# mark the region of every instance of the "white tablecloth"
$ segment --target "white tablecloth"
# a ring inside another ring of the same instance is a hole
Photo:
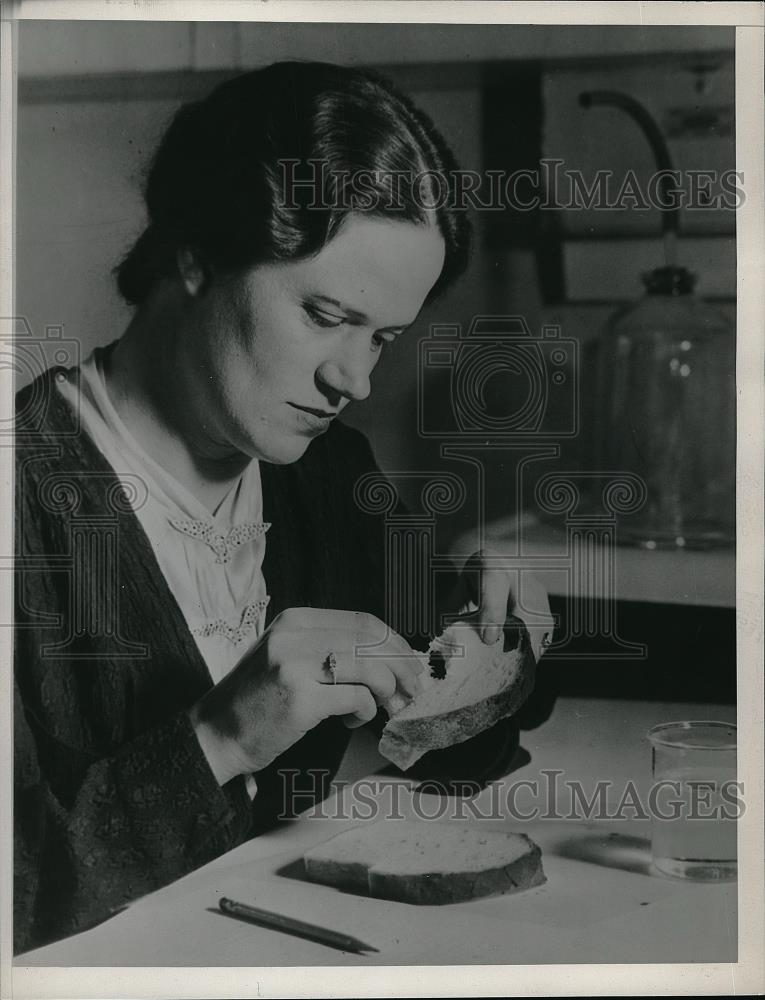
[[[589,796],[598,781],[608,781],[607,811],[614,814],[630,779],[644,796],[650,784],[650,754],[644,733],[655,723],[684,718],[735,719],[735,708],[571,698],[559,700],[550,719],[538,729],[521,734],[532,760],[470,802],[474,811],[486,815],[515,785],[517,810],[529,813],[535,806],[542,813],[528,822],[517,817],[468,820],[526,833],[541,846],[547,883],[526,892],[440,907],[421,907],[364,897],[307,882],[301,876],[301,852],[364,818],[348,818],[351,805],[360,802],[357,785],[345,784],[317,811],[245,844],[172,885],[133,903],[127,910],[90,931],[16,958],[16,965],[109,966],[235,966],[730,962],[737,956],[736,883],[698,884],[661,877],[650,869],[649,821],[634,818],[586,819],[571,818],[570,782],[580,782]],[[379,949],[377,954],[356,955],[227,918],[216,911],[219,897],[224,895],[352,934]],[[452,811],[466,808],[465,801],[414,795],[411,782],[399,781],[396,802],[418,818],[445,810],[439,821],[463,821]],[[355,779],[382,763],[371,743],[360,740],[340,776]],[[377,785],[378,804],[392,801],[394,778]],[[558,818],[547,818],[547,794],[555,782]],[[537,791],[516,784],[522,780],[538,782]]]

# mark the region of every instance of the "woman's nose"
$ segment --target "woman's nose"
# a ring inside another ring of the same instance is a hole
[[[322,385],[333,393],[354,401],[360,401],[366,399],[369,395],[371,390],[370,377],[372,366],[368,359],[370,351],[366,348],[367,358],[362,357],[360,351],[350,351],[323,363],[317,368],[317,377]]]

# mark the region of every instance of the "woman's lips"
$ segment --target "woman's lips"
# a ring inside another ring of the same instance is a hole
[[[291,403],[289,405],[295,409],[302,424],[310,429],[318,431],[324,431],[328,429],[331,421],[336,414],[321,410],[301,406]]]

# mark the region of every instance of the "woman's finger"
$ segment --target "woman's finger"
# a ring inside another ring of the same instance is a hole
[[[502,634],[502,629],[507,613],[507,604],[510,588],[504,569],[492,564],[499,554],[489,549],[482,549],[473,553],[464,563],[460,576],[460,617],[471,618],[483,641],[490,645],[494,644]]]
[[[477,614],[479,634],[486,645],[493,645],[500,639],[507,615],[511,590],[510,581],[506,570],[489,562],[490,553],[480,552],[475,557],[480,574],[478,610]]]
[[[378,651],[382,647],[395,650],[402,655],[411,655],[413,651],[407,641],[386,623],[372,614],[338,609],[302,608],[289,608],[280,614],[277,620],[279,631],[297,635],[304,631],[346,633],[355,637],[360,651],[366,649]]]
[[[326,662],[320,681],[321,686],[365,686],[379,703],[387,701],[400,686],[408,695],[410,689],[416,693],[412,672],[408,675],[405,689],[397,674],[403,673],[404,668],[398,663],[382,656],[361,658],[347,652],[335,651],[332,656],[332,663]]]
[[[425,668],[423,661],[402,638],[398,642],[395,638],[378,646],[369,641],[369,637],[362,635],[358,637],[357,648],[356,665],[363,683],[367,683],[377,695],[376,684],[377,676],[382,672],[390,672],[394,681],[394,689],[384,699],[397,690],[408,698],[416,696],[423,688],[418,676]]]
[[[372,653],[368,656],[359,657],[356,662],[363,682],[372,681],[371,686],[377,673],[382,667],[392,675],[394,682],[394,691],[398,690],[408,698],[414,697],[422,691],[422,684],[418,677],[425,669],[423,660],[411,652],[407,655],[398,655],[394,652],[387,651],[383,653]]]
[[[474,600],[469,600],[461,605],[456,612],[456,618],[461,619],[467,615],[471,615],[478,611],[478,606]]]
[[[357,728],[373,720],[377,713],[377,705],[369,689],[363,685],[344,684],[346,685],[329,686],[323,685],[318,696],[320,708],[324,717],[333,716],[342,716],[344,724],[351,729]]]
[[[385,701],[398,689],[408,698],[414,697],[422,688],[417,676],[425,666],[406,643],[403,648],[395,641],[378,644],[374,635],[363,631],[354,633],[333,629],[311,629],[291,636],[290,645],[296,645],[295,660],[299,660],[315,679],[324,684],[365,684],[380,701]]]
[[[538,661],[552,639],[555,623],[551,612],[546,588],[532,573],[523,572],[514,587],[509,610],[526,625],[535,659]]]

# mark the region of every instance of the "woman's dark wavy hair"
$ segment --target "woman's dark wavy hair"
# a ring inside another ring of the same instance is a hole
[[[430,215],[410,183],[401,184],[399,205],[391,206],[389,177],[397,171],[410,178],[429,171],[439,175],[440,193],[430,184],[435,220],[446,245],[445,264],[429,299],[448,287],[467,266],[471,228],[464,209],[453,208],[455,159],[429,117],[387,81],[367,71],[316,62],[282,62],[227,80],[203,99],[181,106],[163,137],[149,169],[144,194],[150,224],[115,270],[119,292],[130,305],[142,304],[159,278],[177,274],[176,256],[179,249],[191,249],[202,264],[233,272],[262,263],[300,259],[321,251],[351,210],[425,224]],[[291,175],[302,180],[319,177],[313,192],[308,186],[285,191],[285,178]]]

